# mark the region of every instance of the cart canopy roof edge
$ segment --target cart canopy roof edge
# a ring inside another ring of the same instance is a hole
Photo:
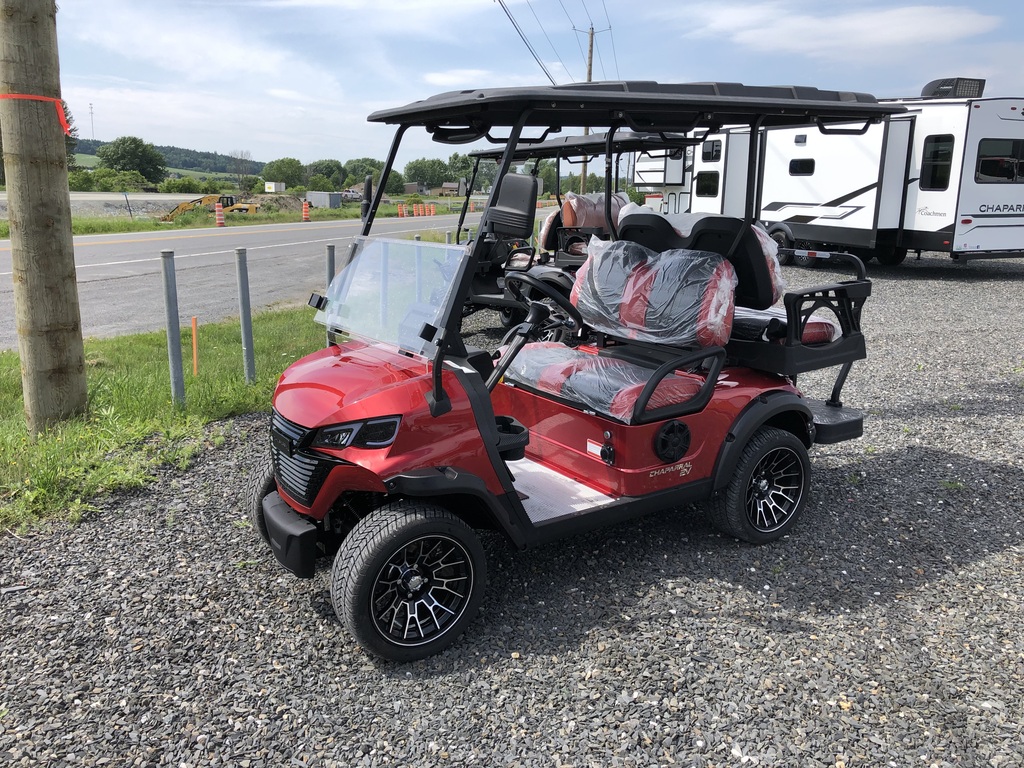
[[[439,143],[466,143],[485,138],[498,143],[506,139],[490,134],[492,127],[521,124],[552,129],[620,124],[636,132],[691,130],[695,128],[750,124],[756,121],[762,126],[794,126],[812,123],[831,124],[860,120],[875,121],[906,110],[903,106],[881,102],[867,93],[825,90],[801,86],[750,86],[737,83],[661,83],[650,81],[604,81],[551,86],[488,88],[446,92],[396,108],[378,110],[369,116],[367,121],[425,127]]]

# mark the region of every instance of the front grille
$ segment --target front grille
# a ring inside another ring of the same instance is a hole
[[[312,430],[307,429],[284,418],[275,410],[272,415],[271,426],[271,451],[276,477],[282,489],[295,500],[308,507],[312,505],[332,466],[332,461],[306,451],[306,445],[311,437]]]

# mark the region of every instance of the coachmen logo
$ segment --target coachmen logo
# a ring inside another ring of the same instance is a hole
[[[1018,203],[1014,204],[981,204],[979,207],[979,213],[1014,214],[1012,213],[1024,214],[1024,204]]]
[[[933,211],[925,206],[917,210],[918,215],[922,216],[941,217],[945,218],[948,214],[945,212],[941,212]]]

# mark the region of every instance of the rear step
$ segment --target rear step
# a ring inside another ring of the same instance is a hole
[[[863,413],[855,409],[829,405],[825,401],[807,398],[806,403],[811,411],[815,428],[815,443],[826,444],[832,444],[860,437],[863,433]]]

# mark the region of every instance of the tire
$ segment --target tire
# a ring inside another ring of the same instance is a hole
[[[884,266],[896,266],[902,263],[905,259],[908,252],[906,248],[895,248],[891,250],[886,249],[876,251],[876,257],[879,263]]]
[[[770,234],[771,238],[778,244],[779,248],[790,248],[792,247],[784,231],[779,230]],[[779,263],[780,265],[785,266],[791,263],[793,259],[792,253],[784,255],[780,253],[778,257]]]
[[[796,523],[805,506],[810,484],[810,465],[806,448],[799,438],[789,432],[773,427],[761,427],[744,448],[729,484],[707,503],[711,522],[722,532],[749,543],[762,544],[777,540],[789,532]]]
[[[257,531],[264,542],[269,544],[269,537],[263,511],[262,502],[265,497],[277,489],[272,462],[268,460],[249,475],[244,492],[246,512],[253,528]]]
[[[505,328],[511,328],[523,322],[526,317],[526,310],[507,308],[500,308],[499,314],[501,325]]]
[[[799,267],[806,268],[816,268],[818,265],[818,260],[805,254],[795,253],[793,256],[793,264]]]
[[[405,662],[432,656],[454,643],[476,616],[483,598],[486,578],[486,557],[476,533],[458,517],[436,505],[413,501],[400,501],[378,509],[359,522],[341,545],[332,566],[331,599],[336,613],[360,645],[370,653],[390,661]]]

